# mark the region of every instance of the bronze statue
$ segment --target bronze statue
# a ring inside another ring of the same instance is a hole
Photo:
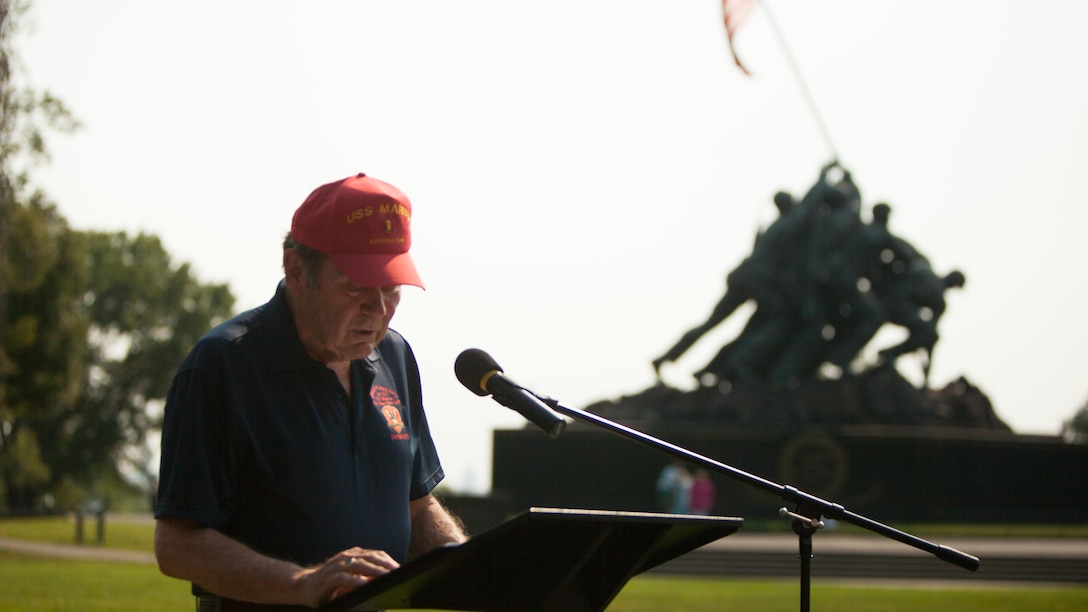
[[[887,226],[891,208],[883,202],[874,206],[870,223],[861,222],[861,195],[849,172],[834,160],[822,168],[818,180],[799,202],[783,191],[773,197],[780,216],[757,237],[751,254],[727,275],[725,294],[704,322],[685,333],[668,351],[651,363],[657,373],[664,362],[675,361],[704,335],[734,313],[745,302],[754,301],[756,309],[740,334],[694,375],[704,386],[724,380],[732,382],[772,382],[792,385],[816,377],[823,364],[830,363],[847,372],[862,349],[885,323],[906,327],[909,336],[900,344],[880,351],[882,363],[891,364],[898,356],[918,350],[924,351],[926,384],[937,337],[937,322],[945,308],[944,290],[964,285],[964,275],[957,271],[942,277],[933,272],[928,260],[909,243],[893,234]]]

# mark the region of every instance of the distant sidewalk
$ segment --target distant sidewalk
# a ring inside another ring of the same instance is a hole
[[[95,545],[69,545],[45,543],[33,541],[9,538],[0,538],[0,550],[36,556],[78,560],[88,560],[152,564],[156,562],[154,554],[149,552],[105,548]]]
[[[953,548],[985,559],[989,557],[1055,558],[1072,558],[1088,560],[1088,538],[969,537],[947,538],[938,537],[931,539],[933,543]],[[818,532],[813,538],[814,553],[859,554],[929,557],[928,553],[899,542],[873,534],[846,534]],[[791,533],[738,533],[708,544],[706,548],[747,552],[754,551],[769,552],[796,552],[798,548],[798,537]]]

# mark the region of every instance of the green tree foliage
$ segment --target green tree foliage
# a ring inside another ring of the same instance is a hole
[[[106,465],[118,465],[127,459],[118,452],[142,448],[147,434],[160,424],[155,408],[161,405],[175,370],[190,348],[209,327],[229,316],[234,300],[226,285],[204,285],[192,277],[189,265],[174,266],[157,238],[141,234],[133,238],[121,233],[84,233],[87,277],[80,300],[89,329],[82,389],[73,415],[62,415],[51,423],[51,437],[61,443],[47,453],[47,463],[82,481],[94,475],[93,471],[81,472],[106,458]],[[144,469],[142,454],[127,458],[133,469]]]
[[[74,231],[43,194],[30,188],[29,169],[47,159],[43,129],[72,130],[76,123],[58,99],[19,87],[13,78],[11,42],[17,20],[27,6],[15,0],[0,0],[0,509],[37,508],[48,494],[55,499],[76,500],[80,492],[100,494],[101,483],[117,483],[122,468],[146,469],[145,439],[158,425],[157,407],[162,404],[171,376],[189,348],[208,327],[230,315],[234,299],[225,285],[203,285],[193,277],[187,264],[175,266],[157,238],[148,235]]]
[[[72,132],[80,126],[60,100],[48,92],[40,92],[28,87],[20,86],[16,78],[16,59],[12,49],[13,40],[18,30],[19,18],[27,11],[28,3],[18,0],[0,0],[0,166],[3,170],[3,176],[0,180],[0,205],[5,206],[28,184],[27,171],[35,164],[48,158],[42,127]]]
[[[0,406],[0,487],[6,494],[8,505],[23,508],[33,505],[35,492],[48,487],[59,474],[48,469],[49,463],[41,454],[41,450],[49,447],[48,438],[41,436],[34,425],[41,417],[45,407],[74,406],[81,390],[80,379],[86,347],[88,326],[79,309],[79,287],[84,269],[80,264],[78,238],[52,208],[33,201],[29,206],[15,200],[8,210],[10,233],[3,249],[4,257],[0,264],[6,289],[0,296]],[[30,468],[37,476],[29,479],[25,472]],[[45,470],[38,470],[37,464],[46,466]]]
[[[18,490],[33,490],[54,477],[41,456],[41,445],[33,432],[16,426],[16,416],[26,414],[29,403],[42,401],[51,402],[59,396],[75,397],[75,383],[66,378],[58,387],[49,387],[56,381],[47,372],[55,359],[66,361],[82,355],[82,347],[58,346],[66,341],[49,326],[57,317],[56,308],[27,315],[27,311],[36,308],[35,297],[52,281],[51,272],[61,265],[71,243],[67,239],[68,227],[39,193],[28,193],[28,169],[47,157],[40,125],[74,128],[75,124],[61,104],[48,94],[40,94],[17,84],[12,43],[19,17],[27,10],[24,2],[0,0],[0,503]],[[53,359],[38,359],[48,349]],[[72,348],[80,349],[66,356],[61,351]],[[29,387],[35,387],[34,393],[26,394]]]

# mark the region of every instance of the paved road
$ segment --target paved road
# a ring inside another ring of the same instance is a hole
[[[849,535],[821,532],[813,537],[812,573],[814,577],[854,578],[900,580],[932,580],[994,584],[1000,582],[1069,584],[1088,585],[1088,539],[1034,538],[932,538],[930,542],[978,557],[981,563],[977,571],[971,571],[941,560],[929,553],[905,544],[876,535]],[[799,576],[798,539],[794,534],[749,534],[739,533],[717,541],[653,570],[658,573],[744,577],[757,576]]]
[[[135,563],[155,563],[155,558],[153,552],[147,552],[113,549],[92,545],[69,545],[53,544],[8,538],[0,538],[0,550],[38,556],[57,558],[83,560],[96,560]]]
[[[953,548],[980,558],[997,556],[1079,558],[1088,559],[1088,539],[1070,538],[1027,538],[1011,537],[1006,539],[990,538],[927,538],[931,543]],[[819,532],[813,538],[814,554],[839,554],[847,552],[873,554],[931,556],[930,554],[905,544],[877,535],[863,535],[828,533]],[[709,544],[706,549],[718,550],[776,552],[798,552],[798,540],[794,534],[748,534],[741,532]]]

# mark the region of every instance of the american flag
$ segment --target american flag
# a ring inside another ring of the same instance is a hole
[[[751,75],[740,60],[736,52],[733,42],[733,38],[740,27],[745,21],[753,9],[754,0],[722,0],[723,19],[731,52],[735,62],[739,69],[743,71],[746,75]]]

